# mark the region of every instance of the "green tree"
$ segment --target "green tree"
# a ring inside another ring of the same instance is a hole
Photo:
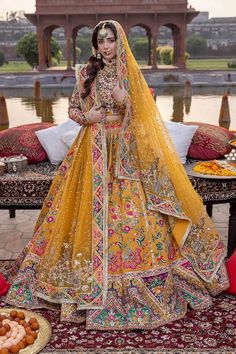
[[[92,55],[91,38],[90,36],[83,36],[80,34],[79,33],[77,43],[77,47],[79,47],[81,51],[80,58],[80,62],[83,63],[87,62],[88,58]]]
[[[76,47],[75,51],[76,49],[76,56],[77,62],[79,62],[81,57],[81,49],[78,47]]]
[[[189,52],[191,56],[194,56],[202,54],[206,49],[207,47],[207,43],[205,39],[199,35],[192,35],[187,38],[186,43],[187,52]]]
[[[37,37],[35,33],[31,32],[30,32],[20,39],[20,40],[17,44],[17,55],[22,56],[31,67],[37,66],[38,64],[38,50]],[[59,62],[62,55],[60,49],[60,47],[55,38],[52,38],[51,43],[51,52],[52,58],[54,58]]]
[[[59,43],[57,41],[53,36],[51,39],[51,54],[52,58],[55,58],[58,64],[61,60],[63,55],[61,50],[60,47]]]
[[[137,38],[133,43],[131,46],[131,49],[134,55],[137,60],[146,60],[148,57],[148,42],[147,38]]]
[[[0,67],[1,65],[2,67],[5,62],[5,56],[2,50],[0,50]]]
[[[157,55],[157,62],[160,63],[162,62],[161,55],[161,47],[157,47],[156,49]]]
[[[17,54],[17,55],[22,56],[31,67],[38,65],[38,53],[37,38],[35,33],[31,32],[29,32],[29,33],[22,37],[17,44],[16,50]]]

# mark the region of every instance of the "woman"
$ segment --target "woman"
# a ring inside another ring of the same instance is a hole
[[[224,247],[198,196],[192,188],[161,119],[149,90],[129,47],[121,26],[116,21],[102,21],[95,27],[92,39],[94,54],[87,65],[77,73],[77,83],[69,108],[69,116],[83,126],[77,138],[59,169],[45,202],[37,223],[33,237],[17,262],[20,267],[8,294],[8,303],[33,308],[44,306],[49,302],[61,305],[61,320],[79,322],[85,320],[87,329],[151,329],[184,316],[189,304],[192,308],[201,309],[211,305],[211,297],[227,288],[228,282],[224,264]]]

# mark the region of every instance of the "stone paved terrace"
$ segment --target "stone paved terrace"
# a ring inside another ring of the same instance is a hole
[[[9,216],[8,210],[0,210],[0,259],[15,259],[19,253],[30,239],[31,238],[36,220],[40,210],[17,210],[15,218],[10,219]],[[225,244],[227,243],[228,225],[227,226],[229,215],[229,204],[224,204],[220,205],[215,205],[213,208],[213,219],[216,224],[218,230]]]

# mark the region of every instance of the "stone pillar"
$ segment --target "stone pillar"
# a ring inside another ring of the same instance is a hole
[[[148,65],[151,66],[152,64],[152,60],[151,55],[152,49],[151,45],[152,41],[152,37],[150,32],[147,33],[148,43]]]
[[[76,52],[76,43],[77,33],[73,33],[72,40],[73,46],[72,44],[73,50],[73,66],[75,66],[77,61]]]
[[[127,38],[128,38],[129,31],[128,20],[128,15],[126,12],[123,20],[122,22],[121,20],[121,25],[125,33]]]
[[[174,41],[173,48],[173,63],[175,66],[177,62],[178,52],[178,45],[179,47],[178,40],[178,34],[174,33],[173,34],[173,43]]]
[[[157,34],[156,30],[155,33],[153,30],[152,35],[152,69],[157,69],[157,54],[156,50],[157,44]]]
[[[51,34],[49,34],[47,38],[47,51],[48,63],[50,67],[52,65],[51,58]]]
[[[37,33],[38,47],[38,69],[41,70],[45,69],[45,39],[43,31],[39,30]]]
[[[72,69],[71,62],[71,43],[72,35],[70,27],[69,29],[69,25],[67,22],[67,27],[65,31],[66,41],[66,53],[67,65],[67,69],[65,70],[70,70]]]
[[[50,65],[51,67],[51,33],[45,33],[44,38],[44,60],[45,66],[47,69]]]
[[[185,42],[186,32],[186,28],[184,25],[181,29],[179,35],[178,33],[177,44],[178,48],[177,49],[177,58],[176,62],[177,66],[181,68],[185,68]]]

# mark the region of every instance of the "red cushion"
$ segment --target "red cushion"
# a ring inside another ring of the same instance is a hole
[[[236,249],[233,254],[228,260],[226,263],[226,267],[228,272],[230,286],[226,291],[227,293],[234,294],[236,295]]]
[[[228,144],[229,140],[235,137],[234,133],[222,127],[217,126],[209,124],[197,122],[189,122],[183,124],[192,125],[197,125],[198,128],[192,140],[187,156],[194,159],[208,160],[222,158],[233,148]]]
[[[19,126],[8,129],[0,132],[0,157],[7,157],[22,154],[28,158],[29,163],[41,162],[47,158],[47,154],[46,153],[35,134],[35,131],[45,129],[54,125],[51,123],[33,123]]]

